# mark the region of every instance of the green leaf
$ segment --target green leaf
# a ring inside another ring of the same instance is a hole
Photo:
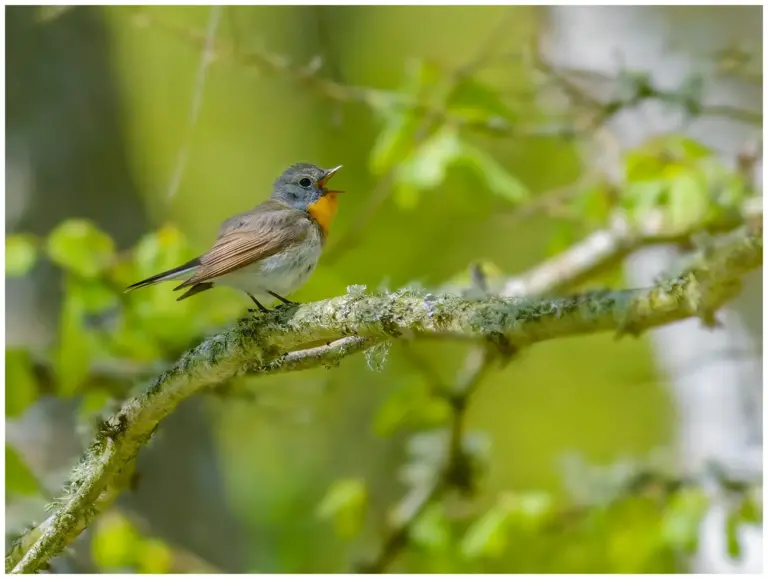
[[[427,96],[428,92],[437,86],[440,81],[445,75],[443,69],[435,62],[423,59],[409,59],[406,63],[404,79],[401,92],[412,98],[416,99]]]
[[[412,210],[417,206],[420,198],[420,193],[419,189],[408,183],[399,182],[395,186],[393,192],[393,200],[400,209],[405,210]]]
[[[403,209],[411,209],[417,205],[420,191],[433,189],[443,182],[450,165],[461,151],[461,143],[455,129],[448,127],[444,127],[429,138],[405,161],[399,165],[396,175],[396,184],[394,198],[396,203]]]
[[[122,515],[113,511],[104,515],[100,518],[91,542],[91,553],[94,561],[98,567],[105,571],[122,569],[132,566],[136,559],[136,549],[142,541],[139,533],[128,519]]]
[[[175,267],[192,257],[190,248],[185,237],[177,227],[171,224],[166,224],[156,231],[148,233],[139,240],[134,251],[134,260],[138,269],[137,276],[146,277],[161,271]]]
[[[699,162],[712,156],[712,151],[696,141],[676,135],[666,135],[647,141],[642,145],[628,152],[624,157],[625,174],[627,181],[644,181],[657,179],[664,176],[671,177],[677,172],[692,168]]]
[[[731,511],[726,518],[725,525],[725,530],[728,555],[733,559],[740,559],[742,552],[739,534],[740,518],[737,511]]]
[[[659,178],[666,163],[655,154],[649,154],[641,149],[628,153],[625,159],[625,178],[628,183],[654,180]]]
[[[77,296],[86,313],[93,314],[103,312],[118,305],[119,299],[115,291],[105,285],[97,280],[74,280],[70,286],[73,294]]]
[[[445,516],[442,504],[431,504],[416,521],[412,527],[409,535],[413,542],[432,551],[438,551],[443,550],[450,544],[450,532],[448,522]]]
[[[350,539],[356,536],[361,529],[367,504],[367,494],[365,483],[359,479],[341,479],[333,483],[318,507],[317,516],[322,519],[333,521],[334,527],[337,534],[340,538]]]
[[[461,546],[461,551],[464,556],[471,559],[483,556],[497,556],[503,551],[507,541],[508,512],[497,505],[487,512],[470,526],[463,539]]]
[[[412,153],[415,140],[415,134],[420,122],[415,113],[409,112],[391,114],[376,138],[371,151],[369,161],[369,165],[371,173],[378,176],[382,175],[394,166],[402,162]]]
[[[547,493],[539,491],[532,491],[521,493],[508,493],[502,496],[500,500],[500,507],[518,522],[535,525],[539,524],[552,513],[554,504],[552,496]]]
[[[691,488],[682,490],[676,494],[666,509],[661,522],[661,540],[672,547],[690,553],[694,552],[698,544],[700,524],[706,512],[709,502],[706,496],[700,489]]]
[[[399,173],[399,179],[419,189],[432,189],[443,182],[448,167],[461,151],[461,144],[456,130],[450,127],[443,127],[423,143],[405,165],[401,169]]]
[[[34,475],[21,457],[14,448],[6,444],[5,449],[5,486],[7,495],[32,495],[42,493],[42,487]]]
[[[702,160],[697,167],[700,179],[707,184],[707,188],[711,191],[712,202],[711,209],[718,211],[739,211],[745,199],[754,193],[751,188],[745,180],[743,175],[725,166],[716,158]]]
[[[107,390],[99,388],[95,388],[87,390],[82,397],[78,410],[78,422],[87,424],[92,422],[94,418],[101,415],[108,404],[112,399],[111,393]]]
[[[503,102],[498,92],[494,90],[489,86],[471,77],[465,77],[456,85],[447,98],[447,107],[450,112],[469,120],[487,120],[494,117],[512,120],[514,115],[507,105]]]
[[[17,234],[6,236],[5,261],[5,269],[7,277],[20,277],[25,275],[31,270],[35,263],[37,258],[37,244],[35,238],[30,235]]]
[[[702,143],[693,139],[678,134],[662,137],[658,141],[654,140],[650,141],[651,146],[657,146],[665,155],[674,157],[678,162],[688,162],[708,158],[713,156],[713,151]]]
[[[587,221],[597,225],[602,225],[607,223],[612,207],[611,193],[606,184],[598,184],[585,189],[582,193],[575,197],[573,204],[575,211]]]
[[[622,190],[620,200],[620,206],[627,211],[629,217],[636,223],[640,222],[647,217],[648,213],[661,207],[666,202],[667,184],[659,180],[630,183]]]
[[[90,357],[90,337],[85,330],[83,321],[85,310],[79,297],[69,290],[66,294],[62,311],[59,329],[59,337],[55,355],[55,368],[57,377],[58,391],[62,396],[69,396],[75,393],[87,376],[89,371]]]
[[[527,200],[530,196],[530,192],[524,184],[500,165],[489,155],[482,150],[468,144],[464,143],[456,163],[470,168],[485,184],[492,193],[509,201],[517,203]]]
[[[6,417],[11,418],[23,414],[29,406],[37,400],[39,394],[38,385],[34,375],[32,362],[28,352],[22,349],[10,348],[6,350],[5,390],[6,408]]]
[[[98,276],[110,263],[114,259],[115,249],[113,240],[90,222],[86,220],[75,219],[66,221],[61,224],[49,234],[47,242],[47,252],[50,259],[55,263],[65,269],[70,270],[83,277],[90,278]]]
[[[422,103],[441,78],[442,72],[435,64],[421,60],[410,60],[406,67],[404,82],[399,94],[381,93],[374,100],[374,107],[384,119],[384,124],[372,148],[369,158],[369,168],[374,175],[382,175],[395,166],[403,162],[414,152],[415,134],[422,122],[422,116],[414,105]]]
[[[705,185],[692,173],[688,172],[677,177],[669,184],[669,199],[668,216],[671,228],[675,231],[688,231],[698,224],[703,224],[708,211],[709,202]]]
[[[174,557],[173,552],[169,546],[159,539],[150,538],[142,540],[140,545],[137,550],[136,559],[139,567],[138,572],[145,574],[167,574],[171,573]],[[196,572],[193,568],[189,572]]]
[[[740,505],[738,512],[741,521],[748,524],[762,524],[762,510],[753,496],[746,496]]]

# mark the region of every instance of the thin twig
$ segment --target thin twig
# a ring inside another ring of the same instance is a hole
[[[189,143],[201,109],[207,71],[215,55],[215,39],[221,16],[222,11],[224,7],[220,5],[213,5],[210,9],[209,20],[205,35],[205,41],[202,51],[193,93],[185,135],[178,153],[174,172],[172,177],[167,196],[168,200],[173,199],[178,191],[187,162]]]
[[[500,294],[508,297],[541,295],[545,293],[561,292],[570,287],[578,285],[581,281],[595,276],[597,272],[606,270],[633,251],[645,246],[690,241],[692,230],[678,231],[666,229],[662,220],[650,220],[638,225],[632,225],[623,216],[617,216],[611,227],[596,231],[580,242],[519,276],[507,280],[499,290]],[[707,231],[711,233],[728,231],[741,224],[761,218],[763,214],[762,199],[756,196],[743,204],[741,214],[723,215],[708,225]]]
[[[388,529],[379,552],[372,560],[358,565],[356,571],[364,573],[380,573],[385,571],[408,545],[410,532],[428,507],[439,502],[451,489],[466,494],[474,490],[475,476],[470,457],[465,449],[465,417],[469,399],[489,370],[493,358],[488,347],[476,347],[471,351],[455,386],[450,391],[446,391],[440,380],[432,384],[431,391],[448,399],[452,410],[448,427],[448,442],[443,466],[426,486],[415,487],[401,502],[396,510],[397,516]],[[434,379],[438,374],[422,359],[418,364],[419,368],[430,368],[424,372],[428,379]]]

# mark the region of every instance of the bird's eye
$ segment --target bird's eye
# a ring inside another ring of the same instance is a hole
[[[310,179],[305,177],[300,180],[299,183],[300,186],[305,189],[310,187],[312,183]]]

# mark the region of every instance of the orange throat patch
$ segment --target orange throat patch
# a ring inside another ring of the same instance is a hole
[[[328,235],[329,227],[338,209],[338,204],[337,193],[329,192],[307,207],[307,211],[310,215],[320,226],[326,236]]]

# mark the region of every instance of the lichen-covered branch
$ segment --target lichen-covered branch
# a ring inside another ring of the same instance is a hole
[[[103,492],[131,466],[141,447],[147,443],[161,421],[185,399],[209,387],[258,367],[264,373],[281,371],[281,357],[322,340],[333,341],[347,337],[366,339],[372,344],[385,340],[440,336],[494,341],[503,336],[512,346],[521,347],[556,338],[605,331],[637,333],[650,328],[697,316],[712,325],[715,311],[740,290],[740,277],[762,264],[762,228],[755,228],[750,232],[736,232],[692,261],[687,270],[646,289],[593,292],[556,299],[506,298],[491,296],[479,300],[407,290],[371,295],[354,288],[348,294],[323,301],[279,309],[263,317],[242,319],[231,329],[210,338],[180,357],[174,366],[154,379],[142,394],[129,400],[107,423],[72,474],[69,487],[42,534],[18,562],[19,550],[11,552],[5,563],[15,573],[36,572],[72,542],[97,514],[97,503]],[[328,355],[340,359],[338,347],[328,347]],[[324,364],[323,356],[312,354],[314,366]],[[308,367],[309,363],[296,363],[297,368]]]

